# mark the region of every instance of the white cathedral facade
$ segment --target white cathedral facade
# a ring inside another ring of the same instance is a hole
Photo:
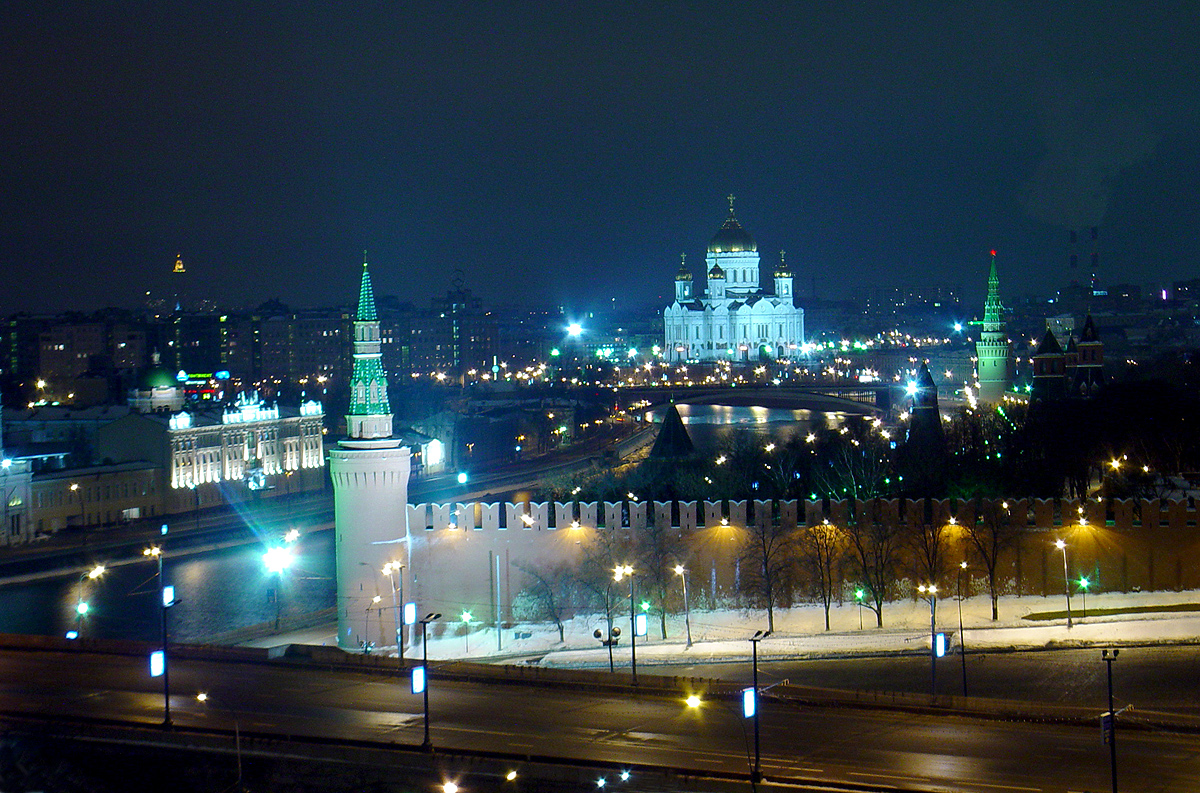
[[[801,355],[805,337],[804,311],[794,305],[794,278],[781,253],[779,264],[774,270],[774,290],[768,293],[760,283],[760,258],[755,240],[739,223],[734,215],[731,197],[729,215],[709,243],[706,258],[706,289],[703,298],[693,292],[694,279],[684,259],[676,276],[675,301],[664,310],[664,346],[668,360],[677,362],[722,360],[746,362],[795,358]]]

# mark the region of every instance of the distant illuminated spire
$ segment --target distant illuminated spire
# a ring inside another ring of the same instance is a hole
[[[979,384],[979,400],[989,404],[997,404],[1002,401],[1004,393],[1011,387],[1014,371],[1012,346],[1007,337],[1003,317],[1004,308],[999,297],[999,282],[996,260],[996,251],[992,249],[987,296],[985,303],[983,320],[970,323],[980,328],[980,334],[976,344],[976,373]]]
[[[173,270],[173,274],[181,274],[186,272],[184,265],[181,258],[181,254],[177,254],[177,258]]]
[[[729,205],[729,210],[731,217],[734,213],[734,205],[735,197],[731,192],[727,197]]]

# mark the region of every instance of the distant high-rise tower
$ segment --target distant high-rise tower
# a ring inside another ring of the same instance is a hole
[[[335,493],[335,513],[338,631],[338,645],[345,649],[358,650],[368,643],[390,646],[396,644],[395,619],[380,619],[384,608],[378,605],[385,586],[391,587],[381,570],[390,562],[400,562],[402,580],[410,575],[409,542],[407,519],[407,486],[410,473],[410,453],[392,433],[392,419],[387,390],[387,378],[381,362],[380,326],[365,255],[354,329],[354,346],[349,408],[346,416],[348,437],[330,452],[329,465]]]
[[[1014,371],[1012,348],[1007,336],[1001,316],[1003,309],[999,296],[999,283],[996,265],[996,253],[994,249],[991,253],[991,264],[983,320],[971,323],[980,326],[980,336],[976,344],[976,365],[979,387],[978,400],[990,404],[999,404],[1011,386]]]

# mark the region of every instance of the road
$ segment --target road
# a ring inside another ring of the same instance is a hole
[[[761,738],[763,771],[770,782],[857,783],[881,790],[1059,793],[1109,790],[1108,756],[1097,727],[1004,722],[881,710],[807,706],[764,700]],[[547,688],[440,680],[435,675],[430,689],[432,744],[445,751],[490,752],[517,762],[531,754],[571,760],[583,783],[624,763],[648,780],[637,790],[661,789],[649,781],[653,770],[667,768],[743,776],[753,749],[749,723],[734,712],[734,702],[706,699],[698,709],[687,708],[681,694],[659,695],[627,689],[604,691],[593,687]],[[421,700],[409,692],[407,678],[290,665],[178,660],[172,666],[174,720],[178,728],[231,728],[236,710],[242,734],[308,736],[416,746],[422,738]],[[71,721],[82,716],[152,724],[161,719],[161,685],[146,674],[145,658],[77,652],[0,651],[0,712],[48,715]],[[1121,791],[1135,793],[1200,789],[1200,743],[1194,737],[1143,731],[1120,731]],[[193,698],[196,691],[207,691],[211,698],[204,705]]]
[[[971,697],[1006,699],[1107,709],[1105,670],[1098,648],[967,654],[967,687]],[[1118,709],[1131,703],[1139,710],[1200,716],[1200,646],[1125,647],[1114,665],[1114,691]],[[927,655],[891,655],[881,657],[759,661],[760,685],[767,685],[786,678],[794,684],[853,691],[903,692],[926,695],[930,689],[930,662]],[[663,674],[715,677],[749,685],[752,674],[748,660],[743,662],[672,666],[660,670]],[[963,687],[960,656],[947,656],[938,662],[938,693],[961,696]]]

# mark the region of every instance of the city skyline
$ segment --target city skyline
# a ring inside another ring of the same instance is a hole
[[[912,10],[767,4],[748,8],[711,4],[563,8],[451,6],[400,12],[381,7],[348,15],[312,7],[280,11],[221,4],[200,9],[168,5],[22,7],[1,11],[7,52],[0,91],[11,109],[0,138],[8,154],[1,169],[12,209],[0,219],[0,257],[7,275],[0,312],[82,310],[139,303],[145,289],[166,289],[178,253],[197,292],[243,305],[276,297],[295,306],[332,305],[352,291],[361,250],[369,249],[377,292],[421,304],[452,286],[448,273],[461,268],[465,286],[493,305],[536,294],[536,302],[582,307],[616,299],[665,307],[682,251],[697,266],[734,193],[739,218],[756,239],[768,268],[786,248],[800,297],[842,298],[877,285],[960,285],[971,305],[983,297],[990,249],[996,248],[1006,292],[1047,291],[1090,276],[1091,239],[1081,245],[1079,268],[1068,267],[1068,231],[1100,227],[1098,279],[1152,286],[1189,278],[1196,220],[1197,127],[1195,17],[1184,4],[1147,15],[1135,4],[1109,3],[1071,10],[1014,4],[928,5]]]

